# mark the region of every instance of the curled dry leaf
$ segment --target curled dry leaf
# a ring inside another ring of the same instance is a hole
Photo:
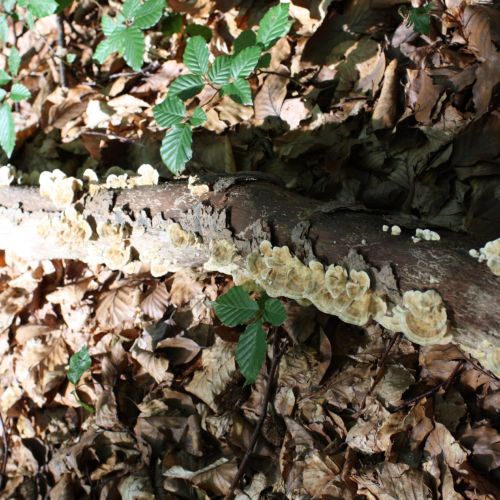
[[[169,294],[164,283],[156,282],[150,286],[145,297],[141,302],[140,306],[144,314],[155,320],[160,320],[165,313],[169,304]]]

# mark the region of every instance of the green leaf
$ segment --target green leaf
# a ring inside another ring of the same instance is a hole
[[[218,85],[224,85],[228,82],[231,75],[231,58],[225,55],[221,55],[223,56],[216,57],[208,72],[208,77],[213,84]]]
[[[225,326],[236,326],[244,323],[255,317],[259,309],[257,302],[250,298],[249,294],[240,286],[235,286],[226,293],[220,296],[213,304],[214,309],[218,317]]]
[[[0,41],[5,43],[8,39],[9,32],[9,28],[6,16],[4,14],[0,14]]]
[[[186,109],[182,100],[176,96],[167,97],[164,101],[153,108],[154,117],[159,126],[167,128],[181,123],[186,114]]]
[[[183,60],[184,64],[190,69],[193,74],[202,75],[206,74],[208,70],[209,50],[206,42],[204,38],[200,36],[196,36],[188,39],[184,53]]]
[[[266,68],[270,66],[271,60],[271,54],[269,53],[264,53],[260,58],[256,66],[256,69],[262,68]]]
[[[76,59],[77,58],[76,54],[72,53],[68,53],[66,56],[66,60],[68,64],[72,64]]]
[[[168,133],[165,136],[162,142],[160,151],[163,162],[171,172],[177,175],[183,171],[187,162],[192,158],[192,128],[187,124],[182,124],[180,125],[174,125]]]
[[[1,69],[0,70],[0,85],[4,85],[8,83],[12,80],[11,76],[5,71]]]
[[[235,40],[233,45],[234,55],[240,52],[244,49],[251,46],[256,45],[257,41],[256,35],[254,31],[250,30],[246,30],[241,32],[239,36]]]
[[[16,47],[12,47],[9,54],[8,60],[8,64],[10,72],[15,77],[18,73],[21,62],[21,57],[19,52],[17,48]]]
[[[100,42],[97,47],[93,57],[101,64],[112,54],[116,52],[120,52],[122,49],[124,44],[123,39],[124,35],[123,34],[127,27],[119,25],[115,25],[112,32],[110,32],[109,37]]]
[[[8,13],[12,13],[16,3],[16,0],[4,0],[0,3],[2,3],[4,11]]]
[[[257,377],[260,372],[265,361],[267,346],[267,342],[266,335],[262,327],[262,322],[259,320],[247,326],[244,332],[240,337],[236,350],[236,360],[242,373],[246,380],[246,384],[250,384],[254,383]]]
[[[195,75],[190,74],[186,75],[183,75],[174,80],[170,86],[168,94],[170,96],[179,96],[182,100],[186,100],[198,94],[203,89],[204,85],[203,78],[199,75]]]
[[[88,351],[88,347],[84,346],[81,350],[75,353],[70,357],[69,366],[68,370],[67,375],[68,380],[75,385],[77,385],[82,376],[84,372],[90,369],[92,363],[91,358]]]
[[[0,102],[2,102],[7,94],[7,91],[1,88],[0,89]]]
[[[236,79],[241,78],[245,78],[249,76],[254,70],[256,65],[259,60],[262,51],[259,46],[253,45],[255,46],[248,47],[244,49],[240,52],[231,58],[231,73],[232,77]]]
[[[141,7],[141,5],[140,0],[126,0],[123,4],[122,10],[121,12],[125,19],[129,21],[132,21],[137,13]]]
[[[183,18],[181,14],[177,13],[172,13],[165,17],[161,24],[162,33],[168,37],[175,33],[179,33],[181,31],[183,23]]]
[[[104,15],[101,20],[101,29],[105,36],[110,36],[116,28],[120,26],[120,25],[116,20],[111,18],[111,17]]]
[[[222,91],[224,95],[228,95],[230,97],[236,102],[240,104],[247,105],[252,105],[252,96],[250,86],[248,82],[244,79],[238,79],[233,82],[222,87]]]
[[[289,3],[281,3],[269,9],[267,13],[264,15],[259,24],[259,28],[257,34],[257,42],[261,44],[265,49],[269,49],[273,45],[281,38],[287,34],[293,22],[289,20]]]
[[[127,27],[123,33],[123,48],[121,52],[128,65],[135,71],[139,71],[143,63],[145,48],[145,39],[144,35],[140,29],[134,26]]]
[[[62,12],[65,8],[69,7],[73,2],[73,0],[56,0],[58,5],[57,13],[58,11],[58,13]]]
[[[14,149],[16,139],[15,126],[13,117],[12,112],[8,104],[4,102],[0,107],[0,145],[9,159]]]
[[[286,311],[283,304],[279,299],[273,298],[268,298],[264,305],[264,320],[274,326],[280,326],[286,321],[287,317]]]
[[[431,2],[426,5],[409,9],[408,20],[408,24],[413,27],[415,31],[421,34],[428,35],[430,32],[430,19]]]
[[[31,96],[31,92],[23,85],[18,83],[14,83],[12,86],[10,93],[10,99],[15,102],[21,102],[21,101],[29,99]]]
[[[194,127],[197,127],[202,125],[207,121],[207,117],[205,113],[202,109],[202,108],[198,106],[195,109],[189,120],[190,124]]]
[[[158,23],[162,16],[166,5],[166,0],[146,0],[144,4],[139,8],[135,14],[134,22],[133,25],[141,29],[146,29],[150,28]]]
[[[197,36],[202,36],[207,42],[207,43],[211,41],[212,35],[212,31],[207,26],[196,24],[191,24],[187,26],[185,30],[188,35],[192,37]]]
[[[56,12],[58,8],[58,3],[54,0],[29,0],[27,3],[27,7],[31,14],[37,18],[42,18],[50,15]]]

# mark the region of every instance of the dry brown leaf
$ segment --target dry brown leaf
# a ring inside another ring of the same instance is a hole
[[[164,283],[156,282],[148,289],[146,296],[141,302],[140,306],[144,314],[155,320],[160,320],[165,313],[169,304],[169,294]]]
[[[233,379],[236,373],[236,365],[234,355],[235,345],[230,343],[225,342],[217,337],[214,345],[204,350],[202,354],[202,361],[203,369],[195,373],[192,380],[185,387],[185,389],[196,396],[208,405],[213,411],[217,411],[218,406],[215,400],[216,396],[222,393]]]
[[[287,68],[281,67],[278,72],[283,72],[283,76],[279,76],[274,74],[268,75],[259,91],[255,97],[254,104],[256,122],[263,122],[267,119],[274,117],[280,118],[282,106],[287,93],[288,80],[287,76]]]
[[[96,310],[96,317],[99,323],[104,327],[124,327],[133,323],[137,315],[137,309],[140,299],[140,293],[139,288],[122,282],[114,285],[114,288],[102,294],[99,301],[99,304]]]

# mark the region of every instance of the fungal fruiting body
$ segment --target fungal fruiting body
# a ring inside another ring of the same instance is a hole
[[[474,249],[469,250],[469,255],[474,258],[481,262],[486,261],[488,267],[495,276],[500,276],[500,238],[496,239],[486,243],[485,246],[478,251]]]
[[[427,241],[438,241],[440,240],[440,236],[437,232],[427,229],[422,229],[418,228],[417,230],[416,228],[416,234],[412,237],[413,243],[417,243],[422,240]]]
[[[403,299],[402,304],[394,307],[390,313],[385,315],[379,319],[381,325],[390,330],[404,333],[408,339],[420,345],[443,344],[450,342],[453,338],[448,333],[448,323],[446,310],[441,297],[435,290],[429,290],[424,292],[418,291],[408,291],[403,294]]]
[[[82,187],[82,181],[79,180],[73,177],[67,177],[65,173],[57,169],[53,171],[45,171],[40,174],[39,180],[41,196],[45,197],[51,200],[56,207],[62,209],[67,207],[73,203],[75,195]]]
[[[15,179],[16,177],[16,168],[10,165],[5,165],[0,167],[0,187],[5,187],[10,186]]]

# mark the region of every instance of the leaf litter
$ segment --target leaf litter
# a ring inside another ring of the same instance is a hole
[[[5,466],[2,498],[91,498],[98,491],[101,498],[213,498],[227,495],[262,408],[270,360],[252,387],[246,387],[235,362],[236,342],[242,331],[219,326],[210,304],[227,288],[221,277],[179,272],[162,279],[124,277],[100,267],[67,262],[27,262],[4,254],[0,271],[0,405]],[[196,131],[188,172],[259,170],[280,178],[288,187],[318,198],[402,213],[437,226],[469,231],[488,238],[499,222],[499,184],[498,41],[498,11],[491,2],[457,1],[432,2],[429,18],[411,18],[429,7],[413,2],[420,11],[405,11],[389,0],[295,1],[291,4],[292,34],[272,47],[270,65],[250,80],[256,103],[250,108],[226,98],[214,99],[208,88],[188,105],[191,109],[206,101],[207,131]],[[417,347],[400,338],[386,357],[390,336],[376,329],[359,330],[327,318],[315,310],[286,303],[289,319],[283,327],[291,341],[279,364],[277,383],[261,432],[236,493],[237,498],[395,498],[492,499],[500,497],[499,384],[450,346]],[[157,60],[138,72],[128,70],[118,57],[94,71],[91,49],[75,35],[81,31],[92,45],[98,31],[97,2],[76,2],[67,13],[76,31],[66,30],[67,47],[76,57],[67,92],[62,91],[49,43],[57,34],[53,16],[36,21],[38,36],[27,30],[17,42],[24,61],[20,76],[34,98],[15,109],[18,146],[16,162],[23,165],[25,177],[37,180],[40,166],[76,175],[90,166],[101,175],[118,165],[126,171],[148,162],[168,177],[158,154],[160,139],[150,107],[167,93],[170,83],[186,69],[181,61],[187,35],[180,31],[151,32]],[[225,53],[244,30],[253,27],[268,8],[263,2],[171,2],[169,6],[192,26],[208,26],[212,31],[211,47]],[[73,357],[87,349],[91,362],[83,361],[72,385],[67,376]]]

